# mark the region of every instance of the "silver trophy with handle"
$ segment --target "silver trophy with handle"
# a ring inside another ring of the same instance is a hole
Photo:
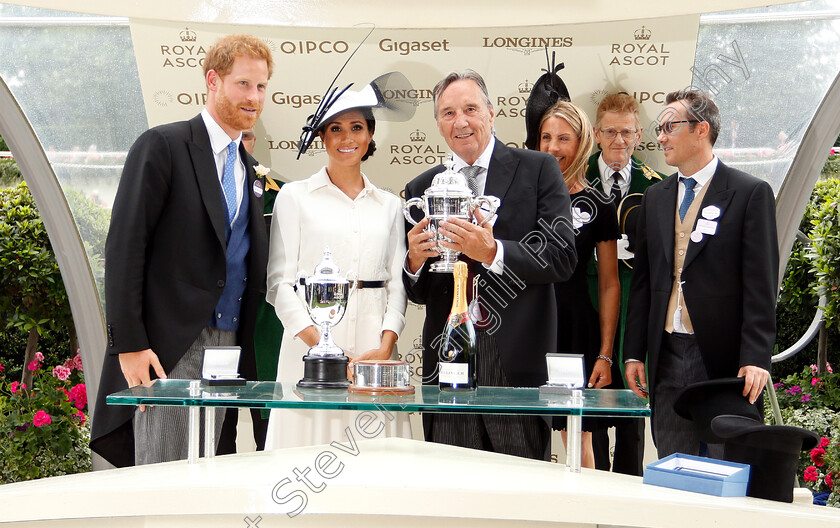
[[[494,217],[501,201],[496,197],[484,195],[476,197],[468,185],[465,175],[454,170],[454,162],[451,158],[444,163],[445,170],[434,177],[430,186],[421,197],[414,197],[405,202],[403,211],[406,220],[413,225],[418,224],[411,215],[411,208],[416,207],[423,211],[424,216],[431,218],[426,230],[434,234],[437,244],[436,248],[441,258],[431,264],[430,271],[440,273],[452,273],[460,252],[442,247],[441,240],[452,241],[439,232],[440,223],[456,217],[477,224],[473,211],[477,208],[481,208],[484,218],[478,225],[483,225]]]

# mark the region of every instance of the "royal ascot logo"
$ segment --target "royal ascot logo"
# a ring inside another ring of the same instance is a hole
[[[188,27],[184,29],[186,30],[181,31],[179,35],[182,42],[194,42],[197,40],[197,36],[196,32],[192,31]]]
[[[439,145],[427,145],[425,142],[427,134],[417,129],[408,135],[409,142],[404,144],[393,144],[389,145],[389,152],[391,155],[390,165],[420,165],[425,166],[442,164],[449,156],[449,152]]]
[[[542,50],[547,47],[550,48],[563,48],[573,46],[573,37],[569,36],[555,37],[516,37],[498,36],[496,37],[482,37],[482,47],[487,48],[505,48],[512,51],[521,53],[525,55],[529,55],[533,52]]]
[[[411,104],[416,107],[422,104],[431,102],[433,99],[433,94],[431,89],[404,89],[402,90],[383,90],[382,95],[386,102],[391,101]]]
[[[159,90],[154,93],[153,98],[154,103],[162,107],[166,107],[170,104],[174,102],[174,98],[170,91],[164,90]]]
[[[384,52],[395,53],[404,56],[417,52],[450,52],[449,41],[445,39],[437,41],[398,41],[388,38],[379,40],[379,49]]]
[[[178,43],[174,44],[160,44],[160,53],[163,60],[163,68],[202,68],[206,54],[206,50],[203,46],[196,44],[198,36],[195,31],[186,28],[178,33]]]
[[[652,35],[651,31],[642,26],[642,27],[634,32],[634,37],[636,41],[649,41]]]
[[[495,117],[523,117],[525,113],[527,102],[534,85],[526,79],[524,82],[518,84],[516,88],[518,95],[510,96],[498,96],[494,105]]]
[[[278,140],[268,139],[267,142],[270,150],[291,151],[295,153],[299,150],[300,140]],[[319,153],[325,152],[325,146],[322,140],[316,138],[310,145],[304,155],[313,156]]]
[[[608,65],[631,66],[665,66],[670,56],[670,52],[666,48],[666,43],[661,43],[651,42],[652,32],[644,26],[643,26],[633,32],[633,41],[622,43],[612,43],[611,48],[612,58]]]
[[[288,106],[296,109],[300,108],[304,105],[309,105],[314,106],[320,104],[323,95],[317,94],[288,94],[280,91],[272,93],[271,98],[270,98],[273,103],[280,106]]]

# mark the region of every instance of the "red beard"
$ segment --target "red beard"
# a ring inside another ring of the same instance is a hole
[[[255,101],[244,101],[240,104],[236,104],[228,98],[222,85],[216,94],[215,105],[216,112],[220,120],[227,126],[240,131],[252,128],[255,124],[262,110],[262,105]],[[240,110],[240,106],[244,106],[249,108],[253,108],[257,111],[249,113]]]

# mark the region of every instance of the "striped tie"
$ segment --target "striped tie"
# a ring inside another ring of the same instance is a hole
[[[460,172],[466,176],[468,185],[472,192],[475,197],[480,195],[478,187],[479,185],[477,178],[478,175],[483,168],[479,166],[464,166]]]

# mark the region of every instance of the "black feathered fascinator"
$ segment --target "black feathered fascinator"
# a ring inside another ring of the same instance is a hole
[[[531,91],[526,107],[525,117],[527,134],[525,144],[528,149],[537,150],[538,145],[540,122],[546,111],[559,100],[570,101],[568,89],[562,79],[556,73],[564,68],[564,63],[555,66],[555,55],[553,51],[549,60],[547,46],[546,49],[547,69],[542,69],[545,73],[537,81]]]

